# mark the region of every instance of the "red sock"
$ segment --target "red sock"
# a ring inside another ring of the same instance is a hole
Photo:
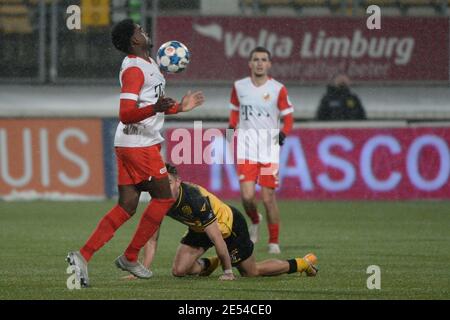
[[[279,225],[278,223],[276,224],[268,224],[269,236],[269,243],[279,243]]]
[[[130,243],[125,252],[125,255],[128,260],[132,262],[137,262],[139,252],[159,227],[164,217],[172,205],[175,201],[175,199],[154,199],[150,201],[148,206],[144,212],[139,223],[136,231]]]
[[[251,220],[253,224],[258,224],[260,222],[259,215],[256,209],[254,210],[246,210],[246,214],[248,215]]]
[[[112,209],[101,219],[96,228],[84,246],[80,250],[80,252],[87,262],[89,261],[94,253],[97,251],[113,237],[115,231],[125,222],[131,217],[123,208],[117,205]]]

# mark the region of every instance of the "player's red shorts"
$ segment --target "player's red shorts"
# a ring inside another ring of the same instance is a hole
[[[240,182],[248,181],[252,181],[256,182],[261,186],[272,188],[274,189],[278,187],[279,181],[278,177],[279,165],[276,163],[262,163],[249,160],[238,160],[237,165],[237,170]]]
[[[168,176],[167,171],[163,160],[160,153],[161,144],[144,147],[115,147],[115,152],[117,161],[118,173],[118,185],[133,185],[138,184],[143,181],[151,180],[153,178],[158,179]]]

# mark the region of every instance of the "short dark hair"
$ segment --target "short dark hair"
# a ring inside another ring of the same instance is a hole
[[[168,173],[173,175],[177,177],[178,177],[178,173],[177,168],[169,163],[165,163],[166,168]]]
[[[130,19],[125,19],[116,24],[113,28],[111,34],[112,42],[115,48],[127,54],[129,54],[131,50],[131,37],[133,36],[135,28],[135,23]]]
[[[269,62],[271,59],[271,54],[269,50],[264,47],[260,46],[259,46],[255,48],[250,52],[249,59],[250,62],[252,58],[252,57],[255,52],[261,52],[266,53],[268,54]]]

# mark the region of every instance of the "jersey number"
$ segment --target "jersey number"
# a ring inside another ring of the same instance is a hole
[[[155,93],[155,98],[160,98],[158,97],[164,96],[164,91],[163,93],[162,86],[163,84],[161,83],[159,84],[154,87]]]

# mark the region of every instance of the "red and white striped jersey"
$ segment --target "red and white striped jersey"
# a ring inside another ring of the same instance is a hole
[[[235,82],[233,88],[230,101],[230,110],[239,111],[238,150],[238,158],[251,160],[264,163],[278,163],[279,153],[279,147],[277,138],[280,127],[280,119],[294,111],[293,107],[289,99],[286,87],[281,83],[271,78],[262,85],[258,87],[254,85],[250,76]]]
[[[166,80],[160,71],[158,66],[154,60],[148,61],[133,55],[129,55],[123,60],[119,77],[120,77],[121,90],[120,99],[136,100],[139,108],[155,104],[160,96],[164,94]],[[115,137],[114,145],[122,147],[141,147],[154,145],[159,143],[164,140],[159,131],[160,131],[164,123],[164,113],[156,113],[156,114],[136,123],[126,124],[119,122],[116,132]]]

